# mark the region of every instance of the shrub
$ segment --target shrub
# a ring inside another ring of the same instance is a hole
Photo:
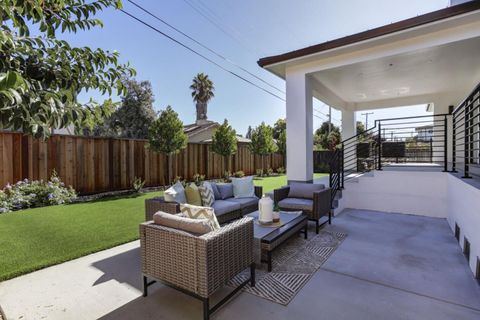
[[[256,169],[256,176],[261,177],[263,177],[264,174],[263,169]]]
[[[267,176],[271,176],[274,172],[272,168],[268,167],[270,168],[267,168],[266,173]]]
[[[205,175],[202,175],[198,173],[197,173],[193,175],[192,179],[194,183],[198,186],[205,180]]]
[[[183,186],[184,187],[188,186],[187,185],[186,181],[182,178],[184,177],[179,176],[176,176],[173,182],[173,184],[178,183],[176,182],[180,182]]]
[[[232,174],[230,171],[225,171],[224,174],[223,178],[224,182],[229,183],[227,182],[231,182],[231,178]]]
[[[0,193],[0,213],[24,209],[32,207],[37,207],[62,204],[71,202],[72,200],[76,198],[76,193],[71,187],[67,188],[54,171],[47,182],[40,180],[30,181],[26,179],[19,181],[13,185],[8,184]]]
[[[245,175],[245,173],[241,170],[239,171],[238,171],[234,173],[234,177],[239,178],[244,177]]]
[[[142,188],[143,188],[145,184],[145,180],[143,180],[139,177],[134,177],[133,185],[132,186],[136,193],[140,192]]]
[[[276,171],[277,171],[278,174],[285,174],[286,171],[284,167],[278,167]]]

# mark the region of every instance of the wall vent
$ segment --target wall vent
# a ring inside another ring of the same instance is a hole
[[[469,240],[465,237],[464,236],[464,241],[463,252],[468,262],[470,259],[470,244]]]
[[[460,240],[460,228],[456,222],[455,225],[455,237],[459,243]]]

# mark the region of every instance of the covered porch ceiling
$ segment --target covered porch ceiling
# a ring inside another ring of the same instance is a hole
[[[369,109],[411,105],[416,104],[442,102],[442,105],[455,105],[480,81],[480,37],[476,37],[447,44],[351,64],[310,73],[312,80],[313,95],[320,100],[329,105],[355,111]]]

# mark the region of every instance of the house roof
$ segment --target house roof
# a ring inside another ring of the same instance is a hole
[[[278,55],[261,58],[257,62],[259,66],[263,67],[314,54],[332,49],[337,48],[389,34],[416,27],[470,12],[480,10],[480,0],[472,1],[449,7],[411,18],[362,32],[333,40]]]
[[[236,136],[238,144],[239,143],[251,143],[251,140],[247,138],[239,136]],[[208,139],[202,142],[208,143],[211,143],[212,141],[212,139]]]
[[[195,123],[187,125],[184,126],[184,131],[187,135],[190,138],[203,132],[207,130],[220,126],[220,124],[216,122],[208,120],[201,124]]]

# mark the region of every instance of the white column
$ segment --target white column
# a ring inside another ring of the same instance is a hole
[[[355,111],[345,110],[341,109],[342,115],[342,127],[341,136],[342,140],[344,140],[356,135],[356,120]]]
[[[286,81],[286,110],[287,132],[287,177],[289,182],[295,181],[300,182],[312,182],[313,177],[313,100],[311,82],[308,76],[300,72],[287,72]]]

